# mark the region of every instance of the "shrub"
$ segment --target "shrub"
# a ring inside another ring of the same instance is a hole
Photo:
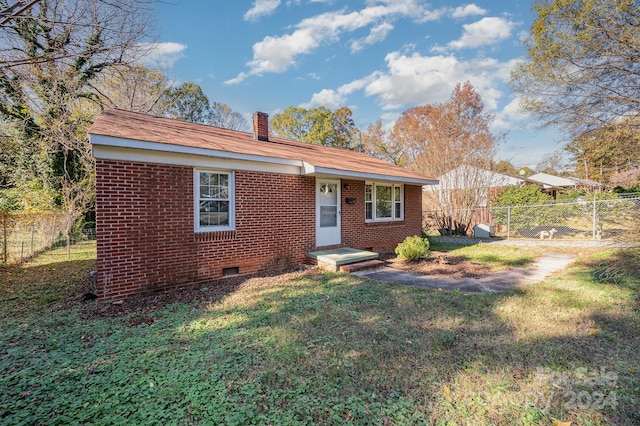
[[[549,195],[542,193],[538,185],[527,184],[520,186],[509,186],[493,201],[494,213],[494,220],[496,224],[505,225],[510,221],[511,232],[520,232],[534,229],[539,226],[551,223],[555,220],[554,208],[536,208],[531,206],[554,204],[555,200]]]
[[[412,261],[415,261],[421,258],[428,257],[430,253],[429,249],[430,245],[428,240],[419,236],[411,236],[408,237],[396,247],[395,252],[400,258]]]

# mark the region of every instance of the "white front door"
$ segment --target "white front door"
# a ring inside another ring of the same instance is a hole
[[[340,184],[340,180],[334,180],[316,179],[316,245],[321,246],[336,245],[341,244],[341,239]]]

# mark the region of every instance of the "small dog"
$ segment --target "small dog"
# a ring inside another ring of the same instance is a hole
[[[550,229],[552,230],[546,231],[541,231],[534,235],[540,237],[540,239],[542,239],[546,238],[551,239],[553,236],[557,231],[555,228]]]

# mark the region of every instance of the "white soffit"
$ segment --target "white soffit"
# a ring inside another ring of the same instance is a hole
[[[303,172],[305,175],[316,176],[330,177],[351,178],[356,179],[378,181],[409,184],[422,185],[434,185],[438,184],[438,180],[424,179],[374,173],[368,173],[352,171],[348,171],[337,169],[333,169],[321,167],[317,167],[307,162],[304,162]]]
[[[237,170],[288,174],[301,175],[301,166],[257,161],[182,153],[172,153],[164,151],[154,151],[142,149],[95,145],[93,147],[93,156],[97,159],[119,161],[127,161],[158,164],[173,165],[214,169]]]
[[[237,153],[227,151],[208,149],[161,143],[119,138],[108,136],[91,134],[89,137],[91,143],[94,147],[94,158],[100,158],[95,153],[95,147],[100,146],[106,146],[149,151],[162,152],[169,154],[184,154],[231,159],[286,165],[301,167],[303,163],[299,160],[292,160],[274,157]]]

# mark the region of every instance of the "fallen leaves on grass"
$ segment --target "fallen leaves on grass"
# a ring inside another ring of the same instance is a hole
[[[457,256],[445,253],[433,252],[430,257],[413,262],[404,260],[394,257],[385,259],[388,266],[393,268],[415,273],[426,274],[436,276],[445,276],[451,278],[476,278],[488,275],[493,271],[487,266],[469,260],[461,256]]]

